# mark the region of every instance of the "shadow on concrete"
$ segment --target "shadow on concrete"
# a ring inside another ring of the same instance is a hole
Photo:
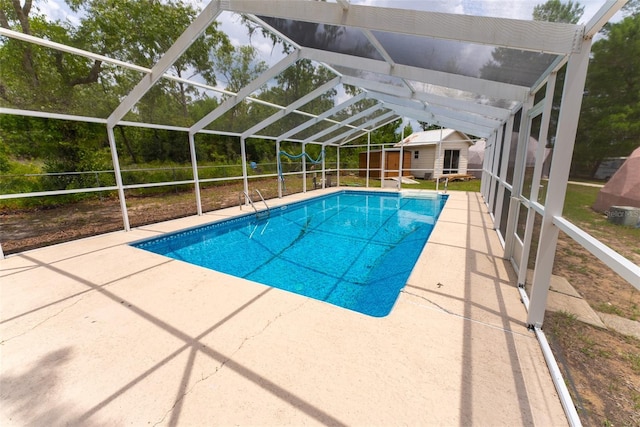
[[[200,340],[257,301],[274,288],[268,288],[248,301],[221,320],[196,336],[191,336],[119,296],[102,285],[99,285],[49,264],[47,264],[27,255],[21,255],[26,259],[43,268],[51,270],[57,274],[66,276],[88,287],[90,291],[97,292],[120,306],[125,307],[132,312],[182,341],[184,345],[173,352],[149,369],[136,377],[117,391],[75,419],[71,423],[84,424],[90,423],[90,418],[103,408],[154,372],[185,351],[189,351],[189,355],[176,396],[169,425],[178,425],[185,389],[193,370],[193,363],[197,354],[202,354],[217,361],[220,365],[230,369],[278,398],[283,400],[322,424],[339,426],[344,425],[341,421],[275,383],[239,363],[235,362],[231,357],[205,346]],[[6,400],[20,402],[24,400],[19,396],[23,396],[29,391],[20,386],[20,388],[10,388]],[[68,423],[70,419],[69,411],[64,412],[62,408],[53,408],[46,411]],[[16,411],[27,415],[20,405]],[[55,381],[55,377],[50,377],[48,381]]]

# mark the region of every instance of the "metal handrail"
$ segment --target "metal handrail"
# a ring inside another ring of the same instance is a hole
[[[270,209],[264,198],[261,193],[258,189],[253,190],[258,194],[261,200],[265,206],[267,211],[269,214],[270,216]],[[255,207],[254,208],[255,210]]]
[[[247,191],[243,191],[239,193],[239,206],[242,211],[242,195],[246,196],[245,197],[245,202],[248,202],[254,210],[256,214],[256,218],[261,212],[267,212],[267,216],[270,216],[270,209],[264,198],[259,190],[255,189],[254,191],[258,194],[261,200],[264,204],[267,210],[263,211],[259,211],[256,207],[248,192]]]
[[[242,195],[246,196],[245,197],[245,203],[248,202],[253,208],[256,213],[258,212],[252,200],[247,191],[243,191],[239,193],[239,204],[241,211],[242,209]]]

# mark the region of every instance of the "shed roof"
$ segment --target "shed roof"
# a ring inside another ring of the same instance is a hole
[[[452,129],[438,129],[436,130],[432,130],[419,132],[415,132],[410,135],[397,144],[396,146],[410,147],[428,145],[434,145],[442,141],[448,140],[455,141],[464,141],[471,145],[474,143],[465,133]]]

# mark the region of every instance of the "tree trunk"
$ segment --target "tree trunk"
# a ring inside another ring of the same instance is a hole
[[[138,159],[136,158],[135,154],[127,137],[123,127],[122,126],[118,126],[118,128],[123,139],[124,144],[127,150],[127,151],[131,158],[133,163],[136,164],[138,163]]]

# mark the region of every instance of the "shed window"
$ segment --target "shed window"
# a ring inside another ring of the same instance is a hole
[[[445,150],[443,170],[443,174],[457,174],[458,172],[460,154],[460,150]]]
[[[419,157],[419,151],[415,150],[417,151],[414,151],[414,159],[418,159]]]

